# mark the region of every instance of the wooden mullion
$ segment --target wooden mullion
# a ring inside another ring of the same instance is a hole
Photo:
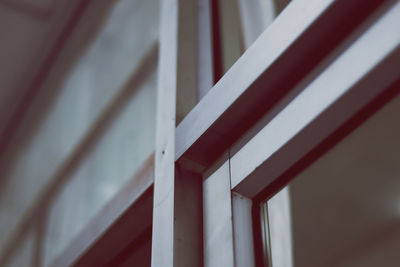
[[[174,215],[175,175],[174,161],[175,139],[176,102],[177,84],[177,68],[178,4],[179,0],[166,0],[161,2],[159,57],[157,108],[156,137],[155,162],[154,198],[153,211],[152,238],[152,250],[151,263],[153,267],[162,266],[169,267],[173,267],[174,229]]]
[[[197,0],[167,0],[161,2],[161,19],[157,110],[155,170],[152,245],[152,267],[164,266],[168,267],[177,266],[202,266],[202,181],[201,176],[186,169],[184,165],[175,165],[175,131],[176,123],[183,119],[197,102],[198,98],[198,62],[197,27],[198,19]]]

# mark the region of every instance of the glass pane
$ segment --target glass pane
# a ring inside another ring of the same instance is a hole
[[[135,242],[131,244],[113,259],[107,266],[112,266],[127,267],[131,266],[140,267],[146,267],[151,266],[151,248],[152,244],[151,242],[152,238],[151,233],[151,227],[141,239],[140,242]]]
[[[244,48],[247,49],[257,38],[273,21],[283,10],[288,4],[289,4],[290,0],[237,0],[239,9],[240,24],[243,32],[242,37]]]
[[[35,230],[37,229],[30,229],[24,236],[18,246],[14,248],[15,250],[12,255],[9,256],[9,260],[5,265],[9,267],[34,266],[34,264],[40,264],[40,255],[38,255],[38,251],[35,249],[37,245],[37,240],[38,236]]]
[[[399,162],[400,140],[400,126],[398,114],[400,114],[400,97],[397,97],[297,177],[290,184],[291,225],[293,246],[294,266],[298,267],[337,266],[372,266],[394,267],[399,265],[400,237],[400,167]],[[274,242],[280,242],[271,235],[271,246],[274,250]],[[269,231],[277,231],[281,226],[276,226]],[[282,248],[290,252],[291,245]],[[272,261],[275,255],[272,250]]]
[[[221,50],[219,51],[214,51],[214,61],[221,61],[221,64],[214,62],[215,71],[220,73],[215,75],[220,78],[236,61],[243,53],[273,21],[289,3],[291,0],[237,0],[233,1],[229,0],[221,0],[217,1],[212,1],[212,5],[214,34],[214,50]],[[219,36],[215,35],[220,32]]]
[[[58,256],[105,205],[113,197],[118,193],[154,151],[155,127],[158,28],[159,24],[159,1],[120,0],[116,1],[91,1],[66,42],[38,95],[34,98],[26,116],[15,135],[6,158],[1,164],[0,225],[4,231],[0,231],[1,254],[11,244],[20,242],[25,230],[40,221],[45,229],[37,248],[41,255],[44,266],[48,266]]]
[[[90,131],[91,137],[86,141],[90,144],[82,150],[84,154],[68,173],[68,181],[54,201],[51,206],[46,246],[45,263],[51,263],[55,256],[59,255],[101,209],[123,186],[150,155],[154,149],[155,129],[155,115],[157,51],[155,46],[158,21],[158,14],[157,1],[135,1],[123,0],[116,3],[94,41],[80,61],[74,72],[81,76],[83,71],[91,73],[95,72],[100,81],[96,82],[89,81],[84,78],[73,80],[70,86],[84,87],[89,85],[94,93],[100,93],[98,88],[102,88],[106,91],[114,90],[116,93]],[[121,72],[127,74],[117,80]]]

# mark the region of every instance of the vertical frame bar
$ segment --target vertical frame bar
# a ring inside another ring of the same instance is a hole
[[[161,1],[160,12],[160,33],[158,87],[157,106],[155,165],[154,198],[153,211],[152,242],[151,263],[153,267],[161,266],[170,267],[174,267],[174,241],[174,206],[175,184],[174,153],[175,155],[175,130],[176,108],[177,78],[178,12],[178,0],[166,0]]]
[[[197,102],[198,96],[198,69],[197,62],[198,47],[197,43],[198,9],[198,0],[166,0],[161,2],[161,14],[158,93],[157,106],[156,146],[155,157],[154,205],[153,210],[152,267],[164,266],[168,267],[177,266],[203,266],[202,242],[203,238],[202,225],[202,176],[192,172],[185,166],[175,164],[175,128],[177,123],[184,118]]]
[[[252,211],[253,205],[252,200],[245,197],[237,193],[232,191],[232,202],[234,233],[235,259],[236,267],[256,267],[255,256],[255,252],[253,234],[253,228]]]
[[[204,180],[203,185],[203,200],[204,214],[203,218],[204,230],[204,267],[234,266],[233,233],[231,199],[229,160],[226,160],[221,166]]]
[[[289,187],[287,186],[270,199],[267,203],[268,209],[267,207],[269,229],[270,247],[270,251],[272,266],[277,267],[293,267],[293,246],[292,231],[291,216]]]

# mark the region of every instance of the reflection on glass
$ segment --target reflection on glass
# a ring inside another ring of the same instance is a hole
[[[214,32],[217,26],[220,36],[214,37],[214,42],[221,42],[218,44],[214,44],[214,49],[221,49],[220,53],[214,53],[218,56],[213,60],[220,60],[222,64],[214,67],[216,72],[220,72],[221,77],[236,61],[243,53],[274,20],[290,2],[290,0],[237,0],[233,1],[229,0],[220,0],[218,1],[213,1],[213,12],[216,13],[218,20],[213,22]]]
[[[297,177],[290,183],[291,223],[294,262],[292,266],[301,267],[338,266],[351,267],[379,266],[392,267],[399,266],[400,236],[400,167],[399,162],[400,140],[400,126],[398,114],[400,114],[400,97],[397,97]],[[280,242],[271,235],[272,262],[274,256],[275,242]],[[270,232],[279,230],[279,225],[272,227],[270,222]],[[290,245],[284,249],[290,250]]]
[[[94,121],[89,121],[91,126],[75,151],[76,162],[66,172],[66,183],[51,205],[47,230],[45,252],[45,264],[51,263],[90,222],[91,220],[124,185],[128,180],[134,177],[135,173],[151,154],[154,149],[157,53],[158,1],[134,1],[120,0],[115,3],[107,18],[91,44],[79,60],[67,82],[64,91],[70,91],[68,87],[81,88],[91,94],[101,97],[102,91],[111,95]],[[91,77],[87,80],[82,73]],[[93,105],[97,105],[99,101],[93,101]]]
[[[7,263],[19,262],[16,266],[37,265],[31,261],[38,261],[40,266],[48,266],[61,254],[89,223],[134,175],[154,150],[156,85],[159,0],[119,0],[115,1],[90,1],[67,39],[45,81],[30,105],[28,111],[14,137],[5,161],[0,162],[0,176],[4,182],[0,190],[0,241],[0,261],[6,258]],[[34,242],[23,241],[28,231],[35,231]]]
[[[263,251],[262,256],[262,260],[258,261],[264,263],[264,266],[272,266],[271,255],[271,250],[270,231],[270,227],[268,213],[268,207],[267,203],[264,203],[264,204],[260,206],[261,218],[261,229],[262,241],[261,239],[262,245],[262,251]]]
[[[254,42],[257,38],[273,21],[283,10],[288,4],[289,4],[290,0],[238,0],[239,14],[241,24],[241,28],[243,29],[242,37],[245,50]]]

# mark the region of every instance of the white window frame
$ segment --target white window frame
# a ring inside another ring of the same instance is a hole
[[[383,103],[398,93],[397,83],[400,73],[398,69],[400,36],[396,31],[400,12],[399,4],[389,0],[371,11],[371,15],[359,18],[359,23],[349,32],[316,64],[306,73],[297,73],[295,68],[311,50],[317,48],[336,26],[340,27],[343,16],[351,16],[366,6],[365,2],[323,1],[299,1],[292,2],[193,109],[176,128],[175,139],[175,162],[170,161],[169,166],[179,165],[203,175],[210,167],[214,170],[220,156],[227,152],[229,159],[221,164],[215,173],[211,174],[203,185],[204,196],[208,196],[208,190],[215,190],[223,178],[230,177],[230,190],[254,201],[260,201],[260,194],[268,198],[290,181],[294,175],[314,161],[355,127]],[[232,229],[232,238],[217,238],[212,236],[205,240],[204,258],[207,266],[218,266],[223,256],[234,258],[221,261],[239,266],[242,261],[238,257],[241,250],[249,246],[235,241],[235,216],[231,214],[232,220],[219,220],[213,217],[207,203],[204,207],[204,238],[208,237],[208,227],[214,225],[215,229]],[[251,121],[253,107],[262,104],[261,99],[266,101],[268,109],[263,109],[263,116],[250,126],[242,122],[247,118]],[[283,77],[297,76],[302,76],[284,94],[278,91]],[[171,263],[163,266],[181,266],[172,259],[186,254],[170,249]],[[215,253],[207,254],[207,247],[225,248],[225,253]],[[221,202],[231,201],[231,192],[224,191],[226,198],[221,198]],[[159,236],[153,235],[153,246],[159,247]],[[163,258],[153,250],[153,258]],[[187,256],[186,263],[197,264]],[[271,104],[267,98],[277,96]],[[175,182],[171,171],[170,184]],[[249,260],[252,255],[239,256]],[[216,180],[213,186],[204,185]],[[215,207],[219,206],[214,195]],[[172,238],[173,242],[185,242]],[[219,212],[225,215],[226,208]],[[218,182],[214,175],[221,177]],[[229,171],[225,170],[228,162]],[[203,198],[203,203],[210,202]],[[159,266],[156,261],[152,266]],[[169,210],[174,213],[173,207]]]
[[[259,266],[254,257],[253,224],[254,205],[270,197],[290,181],[295,175],[308,166],[382,106],[399,93],[400,63],[400,36],[395,26],[400,24],[400,4],[396,1],[383,1],[379,5],[373,1],[317,0],[294,0],[213,87],[204,95],[204,86],[212,76],[204,70],[211,69],[210,60],[202,60],[198,68],[187,68],[182,51],[195,51],[196,43],[187,43],[181,19],[191,7],[182,8],[182,0],[163,0],[161,7],[161,22],[159,52],[159,88],[154,180],[152,266]],[[102,244],[104,237],[121,229],[112,224],[127,214],[138,214],[133,208],[145,193],[152,188],[153,172],[146,175],[148,182],[142,193],[130,196],[126,206],[111,216],[99,232],[82,242],[78,250],[71,247],[60,258],[65,265],[82,263],[86,256],[98,253],[94,244]],[[201,88],[194,88],[180,78],[184,75],[206,77]],[[336,32],[344,27],[346,18],[353,23],[348,31]],[[184,90],[199,90],[204,97],[191,109],[198,100],[196,94]],[[176,127],[177,114],[185,118]],[[208,23],[199,24],[201,34],[207,36],[207,31],[200,27]],[[189,105],[181,105],[182,99],[187,99]],[[320,53],[314,51],[321,47],[325,50]],[[207,52],[196,52],[207,57]],[[329,88],[324,93],[320,87]],[[182,50],[182,45],[190,46]],[[298,67],[305,63],[304,69]]]

